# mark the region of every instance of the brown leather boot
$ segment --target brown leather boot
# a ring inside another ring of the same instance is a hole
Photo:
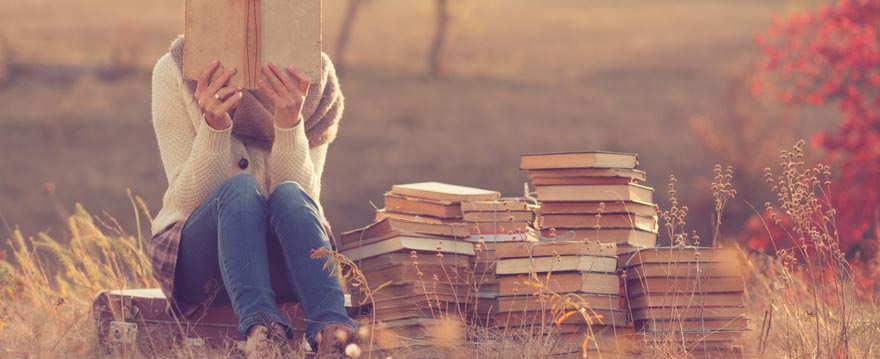
[[[276,322],[272,322],[268,327],[261,325],[254,326],[248,336],[245,346],[245,354],[247,359],[261,359],[280,358],[285,357],[285,350],[289,350],[289,343],[285,334],[285,330],[284,326]]]
[[[267,327],[259,325],[261,326],[254,326],[248,335],[245,347],[245,354],[247,359],[255,359],[268,358],[273,354],[270,345],[270,340],[268,335],[269,331]]]
[[[340,324],[328,324],[316,335],[315,340],[317,347],[316,358],[324,359],[337,358],[347,358],[345,351],[347,346],[355,342],[356,334],[350,327]]]

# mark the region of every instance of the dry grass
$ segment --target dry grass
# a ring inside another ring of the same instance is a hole
[[[830,186],[828,168],[822,165],[808,169],[803,162],[803,143],[799,142],[793,149],[782,154],[779,173],[775,175],[768,169],[768,182],[778,197],[778,204],[766,206],[780,215],[791,216],[795,224],[787,233],[800,244],[798,248],[778,250],[776,257],[740,251],[746,271],[748,314],[752,321],[746,340],[746,355],[766,357],[874,357],[878,355],[876,339],[880,334],[880,317],[875,310],[875,303],[865,299],[855,287],[853,274],[838,248],[833,211],[828,205]],[[101,357],[108,353],[97,346],[93,323],[89,313],[90,300],[96,291],[106,288],[129,288],[154,286],[143,250],[144,238],[127,234],[109,219],[102,221],[78,207],[68,220],[72,238],[59,242],[44,234],[26,238],[18,229],[10,233],[14,265],[0,261],[0,353],[4,357],[67,357]],[[431,332],[433,341],[405,342],[373,320],[368,320],[360,334],[363,344],[357,351],[401,358],[434,356],[503,358],[522,355],[530,358],[547,357],[555,346],[555,326],[549,325],[530,331],[499,331],[469,320],[469,314],[458,309],[446,310],[440,308],[431,315],[439,322]],[[590,314],[589,304],[575,296],[561,295],[548,290],[543,279],[536,274],[526,281],[529,296],[546,302],[548,315],[560,322],[574,315],[589,324],[602,319]],[[690,354],[677,338],[669,337],[646,345],[633,338],[631,356],[672,358]],[[673,205],[661,213],[667,224],[667,233],[680,245],[692,245],[700,239],[686,236],[686,208],[675,201],[674,186],[670,186]],[[329,257],[340,269],[340,273],[369,296],[382,285],[371,288],[355,264],[333,250],[313,253],[317,257]],[[227,349],[221,351],[172,346],[170,351],[128,352],[128,356],[195,357],[234,357],[241,354]],[[730,171],[716,167],[714,188],[719,216],[725,204],[735,193],[729,185]],[[466,277],[467,283],[478,283],[475,272],[449,274],[450,278]],[[133,198],[132,204],[139,213],[143,206],[139,199]],[[383,353],[377,347],[400,347]],[[463,292],[461,301],[475,300]],[[595,340],[588,330],[584,341]]]
[[[60,242],[43,233],[35,237],[26,237],[17,229],[11,232],[12,264],[2,261],[2,305],[0,309],[0,344],[4,356],[21,357],[64,357],[68,354],[79,357],[92,357],[98,354],[96,333],[90,312],[92,298],[98,291],[109,288],[155,287],[141,237],[127,235],[117,226],[107,226],[78,206],[68,220],[69,231],[75,235]]]

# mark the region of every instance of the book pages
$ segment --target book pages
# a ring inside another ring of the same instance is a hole
[[[261,62],[264,66],[273,63],[284,69],[292,65],[315,82],[321,79],[322,59],[321,52],[322,44],[321,21],[321,0],[260,0],[261,6],[262,40]]]

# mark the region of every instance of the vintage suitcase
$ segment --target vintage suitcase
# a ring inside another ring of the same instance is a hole
[[[230,305],[213,307],[197,318],[183,318],[169,314],[166,310],[166,296],[158,289],[105,290],[97,294],[93,301],[93,313],[96,323],[99,341],[108,350],[118,347],[132,348],[137,347],[141,353],[158,353],[164,348],[169,348],[173,345],[179,345],[201,347],[206,346],[222,348],[229,348],[242,345],[243,341],[237,330],[237,319]],[[298,303],[279,304],[279,310],[290,322],[294,330],[293,346],[302,345],[306,325],[304,313]],[[346,293],[346,304],[350,309],[350,297]]]

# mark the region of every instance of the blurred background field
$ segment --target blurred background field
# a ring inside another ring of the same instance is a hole
[[[520,153],[596,149],[639,153],[650,186],[657,189],[657,202],[665,205],[667,175],[677,174],[680,198],[691,205],[692,224],[709,226],[712,209],[710,187],[712,163],[736,164],[741,197],[759,204],[768,199],[759,170],[776,162],[776,150],[789,147],[795,139],[835,125],[837,114],[810,108],[779,109],[747,99],[750,70],[761,54],[752,37],[766,30],[775,15],[814,9],[818,4],[808,1],[715,1],[451,0],[452,21],[444,61],[448,73],[443,78],[427,78],[425,58],[434,28],[434,1],[374,0],[366,1],[353,28],[342,84],[347,106],[337,141],[330,147],[321,200],[337,232],[369,223],[383,193],[394,183],[434,180],[495,189],[507,195],[521,195],[525,176],[517,167]],[[10,226],[19,226],[26,233],[63,231],[64,211],[78,201],[94,211],[105,211],[131,229],[135,220],[125,189],[142,196],[154,214],[159,208],[166,184],[150,122],[150,69],[183,27],[183,0],[79,0],[63,1],[33,0],[0,2],[0,28],[10,60],[10,80],[0,91],[0,213]],[[324,5],[324,49],[333,57],[346,0],[325,0]],[[728,220],[738,226],[750,213],[738,200]],[[729,121],[737,110],[752,111],[746,124]],[[715,128],[727,135],[722,139],[710,137]],[[790,111],[798,111],[797,124],[788,121]],[[778,136],[762,126],[785,128]]]

